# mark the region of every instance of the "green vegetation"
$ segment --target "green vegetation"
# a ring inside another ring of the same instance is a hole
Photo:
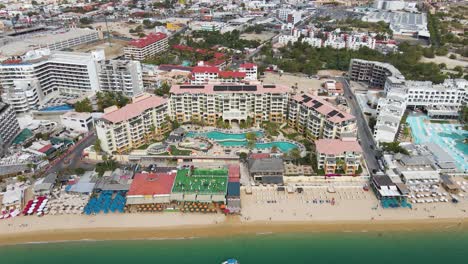
[[[144,30],[142,25],[138,25],[135,29],[130,29],[129,32],[130,33],[132,34],[143,33],[143,29]]]
[[[79,18],[81,19],[79,20],[81,24],[88,25],[92,23],[93,23],[93,19],[92,18],[84,17],[83,18]]]
[[[247,146],[249,149],[253,149],[255,146],[257,138],[257,134],[254,132],[247,132],[245,136],[247,140]]]
[[[278,136],[279,134],[279,125],[278,123],[270,122],[262,122],[261,127],[265,130],[266,134],[267,137]]]
[[[230,124],[226,122],[223,122],[225,121],[221,118],[217,119],[216,123],[216,127],[218,128],[227,129],[231,128]]]
[[[153,22],[152,23],[149,19],[145,19],[144,18],[143,23],[144,28],[148,29],[152,29],[156,27],[157,26],[164,26],[164,24],[160,22],[157,21]]]
[[[255,32],[257,34],[261,34],[265,29],[264,25],[257,24],[255,25],[251,25],[247,27],[244,31],[244,33],[251,33]]]
[[[453,15],[441,13],[431,14],[428,13],[428,27],[431,37],[431,43],[436,51],[436,55],[442,56],[447,55],[449,47],[459,47],[455,51],[465,57],[468,57],[468,44],[467,31],[462,35],[457,35],[451,32],[454,30],[463,31],[464,27],[460,20],[460,19],[464,19],[464,15]]]
[[[375,127],[377,121],[375,117],[370,117],[368,122],[369,128],[370,126],[371,131],[374,131],[374,127]]]
[[[440,83],[449,76],[442,73],[438,65],[434,63],[420,63],[419,61],[424,52],[422,46],[412,46],[407,43],[400,44],[400,52],[385,55],[377,51],[364,47],[356,51],[343,49],[339,50],[328,47],[324,48],[315,48],[306,43],[297,42],[292,45],[288,45],[279,49],[279,53],[274,56],[271,45],[265,45],[261,50],[261,57],[263,66],[268,65],[278,65],[283,71],[293,73],[300,72],[309,75],[314,74],[321,69],[330,69],[347,71],[352,58],[356,58],[375,61],[387,62],[398,68],[407,79],[414,80],[429,80],[435,83]]]
[[[383,142],[384,143],[381,143],[382,150],[385,152],[392,152],[396,154],[396,153],[400,153],[408,155],[409,154],[408,151],[399,145],[401,143],[399,142],[391,142],[387,143]]]
[[[186,156],[191,154],[193,152],[190,150],[181,150],[177,148],[176,147],[171,145],[169,148],[169,151],[171,155],[176,156]]]
[[[96,151],[98,153],[102,152],[101,143],[100,139],[96,139],[95,144],[93,146],[94,151]]]
[[[159,96],[169,95],[170,89],[171,88],[170,84],[165,81],[166,82],[163,82],[159,88],[155,89],[155,94]]]
[[[119,163],[113,159],[108,159],[107,156],[103,156],[103,162],[99,163],[96,164],[96,171],[100,177],[106,172],[104,171],[113,171],[119,167]]]
[[[240,128],[243,129],[249,128],[253,126],[254,124],[254,123],[251,117],[247,117],[246,121],[245,122],[241,122],[239,125]]]
[[[96,96],[97,100],[97,104],[99,109],[101,112],[106,108],[115,105],[117,105],[119,108],[124,106],[131,101],[130,100],[130,99],[122,94],[121,92],[97,92]]]
[[[460,120],[464,125],[464,130],[468,130],[468,106],[464,106],[460,111]]]
[[[92,105],[90,99],[87,98],[83,100],[75,103],[74,108],[76,112],[93,112]]]
[[[290,150],[288,154],[291,159],[297,162],[301,159],[301,153],[299,149],[297,148],[293,148],[295,149]]]
[[[79,175],[83,175],[85,173],[85,169],[80,167],[79,168],[75,168],[74,170],[75,174]]]
[[[226,47],[239,50],[242,50],[246,48],[256,48],[261,44],[255,40],[245,40],[240,38],[240,32],[237,30],[232,30],[234,31],[224,33],[220,33],[219,31],[210,32],[204,31],[196,31],[192,33],[192,38],[187,38],[187,45],[191,47],[198,48],[211,48],[216,45],[220,45]],[[203,39],[200,41],[195,41],[192,39]]]

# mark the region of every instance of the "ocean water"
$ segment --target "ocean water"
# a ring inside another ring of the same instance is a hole
[[[237,258],[241,264],[270,263],[342,263],[351,264],[422,263],[426,264],[455,263],[465,263],[468,258],[468,232],[402,233],[345,233],[273,234],[265,234],[219,238],[202,238],[162,240],[116,241],[95,241],[73,242],[41,244],[28,244],[0,247],[0,263],[11,264],[23,263],[74,264],[110,263],[117,264],[157,263],[216,264],[232,257]]]

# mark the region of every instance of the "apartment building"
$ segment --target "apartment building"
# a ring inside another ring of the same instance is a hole
[[[143,84],[142,69],[141,65],[139,61],[111,60],[102,61],[99,65],[99,77],[100,89],[101,91],[118,92],[122,92],[126,96],[131,97],[136,96],[143,93]]]
[[[0,102],[0,157],[2,154],[4,149],[6,149],[14,138],[20,131],[20,127],[13,108],[9,105],[1,101]]]
[[[374,61],[370,61],[359,59],[352,59],[350,64],[349,71],[349,78],[353,81],[366,82],[369,86],[379,88],[384,88],[387,77],[392,76],[398,79],[404,79],[404,78],[400,71],[390,64]]]
[[[101,142],[101,146],[102,150],[108,153],[119,152],[138,147],[146,142],[150,138],[155,135],[160,135],[170,130],[170,126],[167,122],[167,117],[169,114],[169,103],[167,99],[146,94],[144,94],[134,98],[132,103],[125,106],[119,109],[115,106],[107,108],[102,118],[95,122],[97,135]]]
[[[316,149],[317,167],[324,170],[325,175],[341,174],[350,175],[356,175],[361,165],[361,160],[363,151],[360,145],[355,138],[344,138],[342,139],[320,139],[315,141]]]
[[[258,84],[254,85],[234,84],[206,84],[204,85],[172,85],[170,92],[171,96],[170,101],[171,113],[171,117],[179,122],[187,122],[193,120],[202,121],[209,125],[215,125],[217,120],[220,118],[226,122],[239,122],[246,121],[250,116],[255,122],[268,121],[281,123],[285,121],[288,104],[289,92],[288,87],[277,85],[264,85]]]
[[[134,60],[141,61],[148,58],[152,57],[163,52],[167,50],[169,46],[168,43],[168,38],[167,34],[162,33],[158,32],[159,33],[152,33],[145,37],[135,40],[131,41],[128,46],[124,48],[124,53],[125,59],[130,60]]]
[[[345,135],[355,134],[357,129],[355,116],[339,109],[335,106],[320,97],[307,94],[298,94],[290,98],[288,116],[287,120],[289,126],[296,128],[301,133],[306,134],[307,137],[311,139],[325,138],[330,139],[340,138]]]

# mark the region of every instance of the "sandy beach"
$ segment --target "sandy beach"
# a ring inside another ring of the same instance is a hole
[[[468,218],[456,219],[433,219],[399,220],[335,221],[260,221],[241,222],[238,216],[227,217],[225,221],[201,224],[200,222],[183,224],[178,220],[180,216],[172,215],[172,222],[158,222],[167,216],[160,215],[108,215],[106,216],[75,216],[72,220],[64,216],[43,217],[26,227],[19,227],[20,223],[12,223],[14,232],[5,227],[3,222],[0,228],[0,245],[9,245],[13,244],[94,240],[130,240],[153,239],[173,239],[251,235],[257,235],[275,233],[292,233],[343,232],[378,232],[399,231],[403,232],[424,231],[439,232],[468,230]],[[49,229],[37,228],[48,224]],[[109,223],[107,227],[101,226],[105,222]],[[88,222],[88,226],[78,224]],[[119,221],[126,218],[125,224]],[[62,225],[53,225],[60,221]],[[72,224],[77,226],[67,228]],[[120,222],[120,226],[114,223]],[[136,222],[146,220],[146,222]]]
[[[252,234],[311,232],[371,232],[400,231],[447,231],[468,230],[468,203],[417,204],[412,209],[406,208],[388,209],[376,208],[378,202],[373,194],[354,187],[336,187],[336,193],[330,194],[323,188],[308,188],[301,194],[280,193],[268,188],[262,188],[249,195],[242,192],[243,209],[241,216],[225,216],[221,214],[185,214],[176,212],[152,213],[81,215],[48,215],[43,217],[23,216],[0,221],[0,245],[33,242],[71,241],[78,240],[122,240],[179,238],[247,235]],[[316,197],[323,199],[335,198],[336,204],[310,202]],[[272,200],[277,202],[267,202]]]

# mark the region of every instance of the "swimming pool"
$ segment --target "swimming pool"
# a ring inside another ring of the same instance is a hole
[[[211,139],[217,141],[233,141],[237,140],[238,141],[242,141],[246,140],[246,134],[248,133],[228,133],[217,131],[211,131],[209,132],[199,132],[201,133],[193,132],[188,132],[187,135],[189,137],[203,137]],[[255,131],[257,138],[259,138],[263,137],[263,133],[259,131]]]
[[[228,133],[217,131],[204,132],[206,133],[189,132],[186,136],[191,137],[204,137],[215,141],[221,145],[228,147],[247,146],[246,133]],[[299,148],[299,146],[293,143],[284,141],[274,141],[276,142],[261,143],[259,142],[255,144],[255,149],[269,149],[275,146],[282,152],[286,153],[295,148]],[[265,135],[260,131],[255,131],[257,138],[261,138]]]
[[[468,137],[468,132],[463,130],[461,124],[440,123],[430,123],[427,116],[420,115],[416,116],[408,116],[407,121],[411,128],[411,132],[415,143],[420,144],[428,142],[432,142],[438,145],[442,148],[456,161],[457,167],[463,171],[468,170],[468,148],[468,144],[463,143],[463,140]]]
[[[288,153],[290,151],[295,148],[299,148],[296,144],[288,142],[278,141],[274,141],[276,142],[262,143],[256,143],[255,146],[256,149],[269,149],[275,146],[282,152],[284,153]],[[230,147],[243,146],[247,146],[247,141],[222,141],[217,143],[221,144],[219,145]]]
[[[52,106],[41,109],[38,111],[64,111],[73,110],[74,108],[72,106],[68,105],[65,104],[65,105]]]

